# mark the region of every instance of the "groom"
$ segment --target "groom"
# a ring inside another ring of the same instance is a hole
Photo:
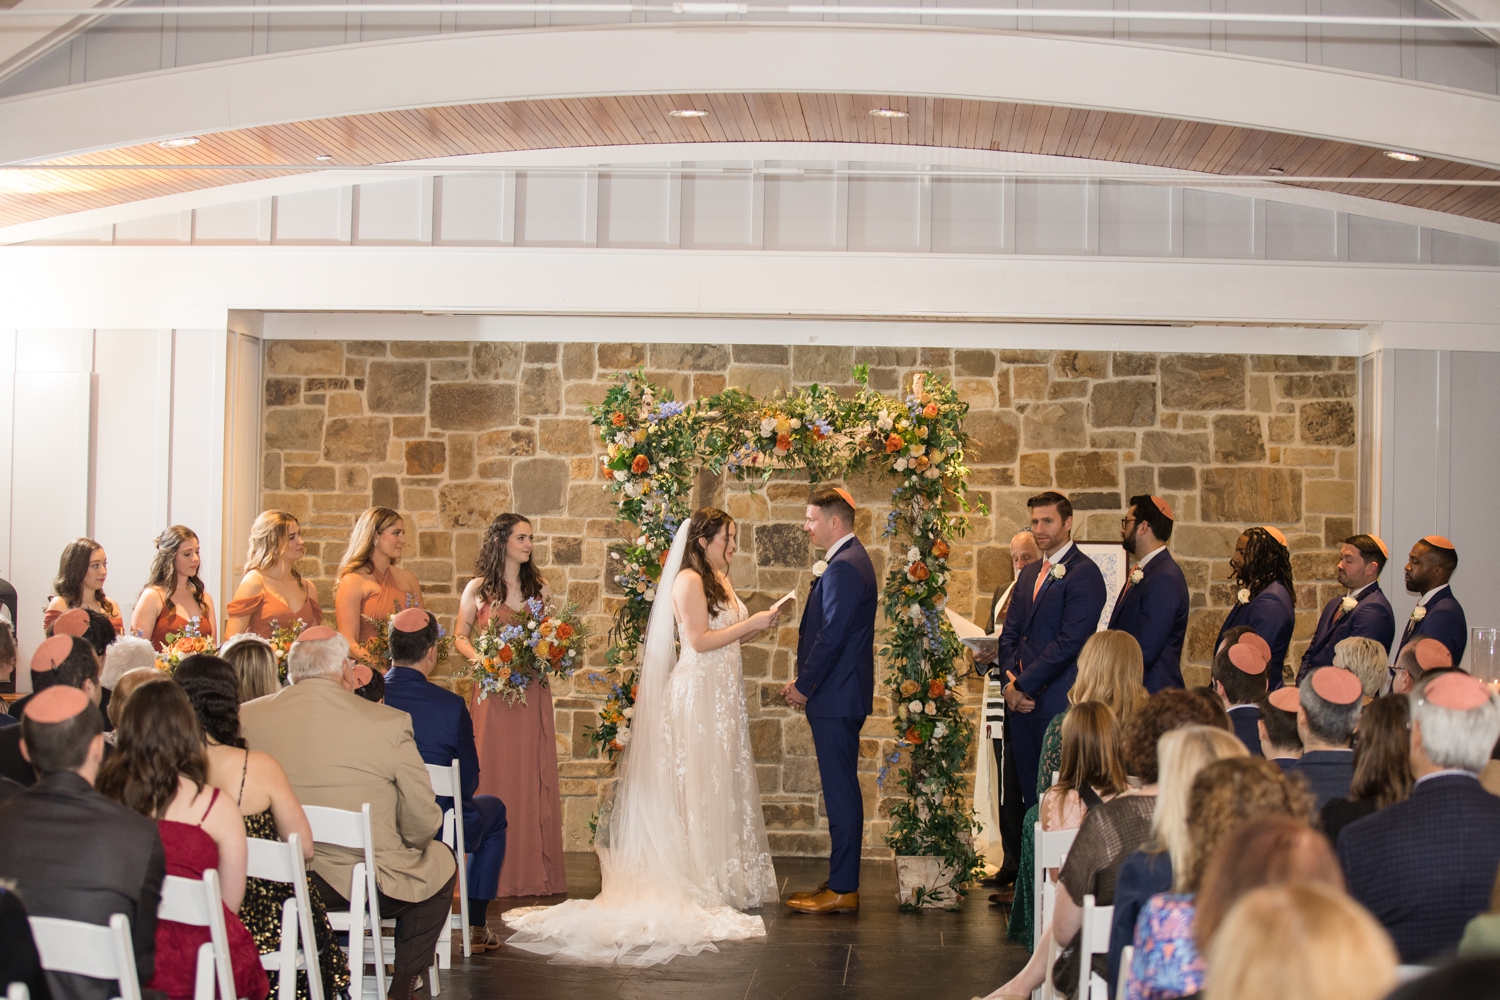
[[[809,913],[856,911],[864,809],[857,773],[860,729],[872,709],[874,682],[873,646],[878,592],[875,573],[868,554],[854,534],[854,501],[843,488],[820,488],[809,497],[804,528],[814,545],[827,553],[809,593],[799,628],[797,678],[782,689],[782,696],[792,705],[805,706],[818,760],[831,842],[830,877],[817,891],[793,893],[787,903],[793,910]]]

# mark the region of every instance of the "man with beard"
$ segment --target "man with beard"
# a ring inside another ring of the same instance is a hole
[[[1444,536],[1429,535],[1417,541],[1412,547],[1404,572],[1405,585],[1408,592],[1421,595],[1402,636],[1399,648],[1404,648],[1417,637],[1424,636],[1436,639],[1447,647],[1455,665],[1462,664],[1468,636],[1466,617],[1449,584],[1459,562],[1454,544]]]
[[[1335,648],[1342,639],[1357,636],[1374,639],[1389,651],[1395,628],[1393,611],[1377,580],[1388,559],[1388,548],[1380,538],[1367,534],[1358,534],[1346,539],[1341,548],[1341,558],[1336,571],[1338,583],[1349,590],[1348,595],[1331,599],[1323,610],[1318,625],[1301,662],[1297,677],[1298,685],[1313,669],[1333,664]]]
[[[1122,546],[1136,561],[1113,610],[1108,628],[1130,633],[1141,646],[1144,664],[1144,685],[1153,694],[1167,687],[1183,687],[1180,662],[1189,613],[1189,594],[1184,575],[1166,548],[1174,523],[1172,507],[1161,497],[1143,495],[1130,498],[1130,507],[1122,521]]]

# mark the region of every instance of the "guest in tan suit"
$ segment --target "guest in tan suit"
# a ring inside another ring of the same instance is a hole
[[[396,919],[395,970],[388,995],[393,1000],[410,1000],[415,983],[432,960],[435,945],[450,912],[457,865],[450,850],[438,840],[442,819],[407,713],[365,700],[352,692],[356,687],[347,639],[324,625],[306,629],[288,653],[289,688],[241,706],[242,731],[251,749],[272,754],[281,763],[300,803],[356,811],[370,803],[381,915]],[[312,881],[330,909],[347,908],[353,867],[363,859],[361,852],[318,843],[312,865]]]

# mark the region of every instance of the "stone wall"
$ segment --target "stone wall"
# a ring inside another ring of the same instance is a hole
[[[615,373],[641,365],[679,399],[713,394],[732,384],[760,396],[814,382],[853,389],[851,366],[867,362],[874,387],[896,392],[916,370],[931,368],[954,380],[969,404],[971,491],[991,509],[953,554],[952,605],[984,624],[990,594],[1011,577],[1007,540],[1028,523],[1024,499],[1049,486],[1068,493],[1076,509],[1075,538],[1116,542],[1124,504],[1132,494],[1159,493],[1173,503],[1179,518],[1171,546],[1189,578],[1193,608],[1186,654],[1188,683],[1205,683],[1211,643],[1231,601],[1227,562],[1242,526],[1273,522],[1290,538],[1298,593],[1297,661],[1323,602],[1333,595],[1338,545],[1354,528],[1356,466],[1353,358],[758,345],[591,344],[395,341],[267,341],[262,505],[290,510],[301,520],[309,550],[302,571],[316,580],[331,619],[333,576],[355,516],[371,503],[401,509],[414,536],[405,565],[420,578],[428,605],[450,624],[486,523],[503,510],[527,513],[538,531],[535,557],[554,589],[595,616],[595,667],[616,599],[604,568],[609,542],[623,535],[603,486],[585,406],[601,399]],[[746,685],[757,768],[774,852],[826,854],[827,838],[811,737],[806,722],[779,699],[779,688],[792,674],[796,622],[745,650]],[[734,581],[753,610],[810,581],[813,555],[800,529],[808,483],[791,478],[751,488],[703,476],[697,499],[726,508],[742,523]],[[602,763],[590,757],[586,730],[609,680],[590,670],[555,692],[567,847],[585,849]],[[897,770],[887,703],[879,696],[861,747],[869,842],[880,853],[894,780],[881,781],[882,762]],[[861,505],[857,527],[883,577],[888,545],[874,533],[883,522],[890,487],[870,475],[849,484]]]

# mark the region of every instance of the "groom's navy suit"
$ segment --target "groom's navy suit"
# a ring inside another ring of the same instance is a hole
[[[860,729],[872,709],[874,685],[874,639],[878,591],[876,576],[868,554],[857,538],[849,539],[829,558],[825,572],[813,582],[799,628],[796,689],[809,700],[805,710],[814,740],[831,840],[829,890],[839,893],[857,892],[864,812],[857,772]]]
[[[1059,564],[1066,568],[1060,580],[1049,575],[1032,596],[1043,562],[1034,562],[1020,570],[999,642],[999,668],[1015,679],[1016,687],[1035,702],[1035,708],[1028,713],[1007,712],[1023,803],[1028,807],[1037,803],[1037,777],[1041,746],[1048,725],[1055,716],[1067,710],[1069,692],[1077,676],[1077,656],[1087,639],[1097,631],[1108,591],[1099,567],[1073,544]]]

